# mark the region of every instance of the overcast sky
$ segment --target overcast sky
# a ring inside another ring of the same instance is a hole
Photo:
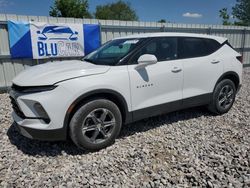
[[[136,11],[139,17],[140,21],[157,21],[161,19],[165,19],[168,21],[178,23],[191,23],[214,24],[221,24],[221,20],[219,17],[219,10],[225,7],[231,10],[231,7],[235,5],[236,0],[127,0],[132,6]],[[53,5],[54,0],[0,0],[0,13],[6,13],[27,15],[31,15],[48,16],[50,7]],[[89,0],[90,11],[93,13],[95,10],[96,5],[104,4],[108,2],[114,2],[117,0]]]

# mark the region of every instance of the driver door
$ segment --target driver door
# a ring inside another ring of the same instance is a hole
[[[183,69],[181,60],[176,60],[177,56],[177,38],[173,37],[161,37],[159,38],[154,38],[142,48],[138,52],[132,59],[132,65],[128,65],[128,69],[130,80],[130,84],[132,108],[134,120],[136,120],[164,113],[178,109],[181,107],[183,78]],[[151,65],[141,68],[137,68],[138,64],[137,63],[138,58],[144,54],[150,54],[155,55],[158,60],[156,64]]]

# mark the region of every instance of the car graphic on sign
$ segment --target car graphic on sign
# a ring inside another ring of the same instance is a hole
[[[70,27],[64,26],[47,26],[41,31],[37,31],[39,41],[40,40],[69,40],[74,41],[78,39],[78,33],[77,31],[73,31]]]

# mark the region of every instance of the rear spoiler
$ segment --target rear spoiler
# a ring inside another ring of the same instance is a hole
[[[233,46],[227,41],[229,40],[227,40],[220,45],[223,46],[226,44],[231,47],[231,48],[235,50]]]

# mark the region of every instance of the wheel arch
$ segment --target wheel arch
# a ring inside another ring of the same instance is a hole
[[[240,85],[238,84],[240,84],[240,80],[239,76],[236,72],[232,71],[227,71],[229,72],[226,72],[220,76],[220,77],[217,81],[214,88],[215,88],[217,84],[221,81],[225,79],[230,79],[234,83],[237,90],[238,90]]]
[[[97,89],[99,90],[94,90],[86,93],[80,96],[71,104],[66,113],[63,126],[65,130],[68,134],[68,126],[70,121],[74,114],[79,108],[83,104],[87,102],[96,98],[104,98],[109,100],[115,103],[118,107],[119,108],[122,115],[122,120],[124,124],[128,123],[132,121],[132,112],[131,114],[128,110],[128,105],[124,97],[119,93],[113,90],[107,89]]]

